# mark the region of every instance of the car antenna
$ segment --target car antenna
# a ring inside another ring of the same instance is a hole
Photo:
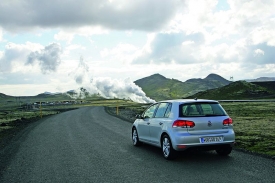
[[[196,98],[193,100],[197,100],[197,96]]]

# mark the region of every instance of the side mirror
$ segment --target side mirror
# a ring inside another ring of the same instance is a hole
[[[137,119],[142,119],[142,116],[139,114],[138,114],[134,117]]]

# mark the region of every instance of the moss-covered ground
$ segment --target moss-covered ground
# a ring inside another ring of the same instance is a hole
[[[250,151],[268,155],[275,156],[275,102],[225,102],[221,104],[233,120],[235,135],[236,133],[236,147],[238,147]]]

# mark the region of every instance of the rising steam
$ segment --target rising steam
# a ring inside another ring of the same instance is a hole
[[[78,97],[83,97],[83,88],[85,88],[85,91],[89,92],[91,94],[99,94],[104,97],[107,98],[111,98],[130,99],[136,102],[143,103],[150,103],[155,102],[155,101],[147,97],[145,93],[142,90],[142,89],[129,79],[122,80],[109,78],[110,77],[101,77],[93,78],[89,77],[89,69],[88,65],[84,62],[83,57],[80,57],[79,64],[76,70],[69,75],[73,76],[75,81],[80,87],[77,92],[78,92]]]
[[[84,62],[83,58],[81,55],[79,62],[79,64],[76,70],[72,73],[74,76],[74,78],[77,84],[81,84],[86,81],[88,80],[88,75],[89,69],[88,65]]]

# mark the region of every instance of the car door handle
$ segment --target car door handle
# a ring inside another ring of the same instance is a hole
[[[162,125],[164,123],[160,122],[159,121],[159,125]]]
[[[150,125],[150,122],[147,122],[147,125]]]

